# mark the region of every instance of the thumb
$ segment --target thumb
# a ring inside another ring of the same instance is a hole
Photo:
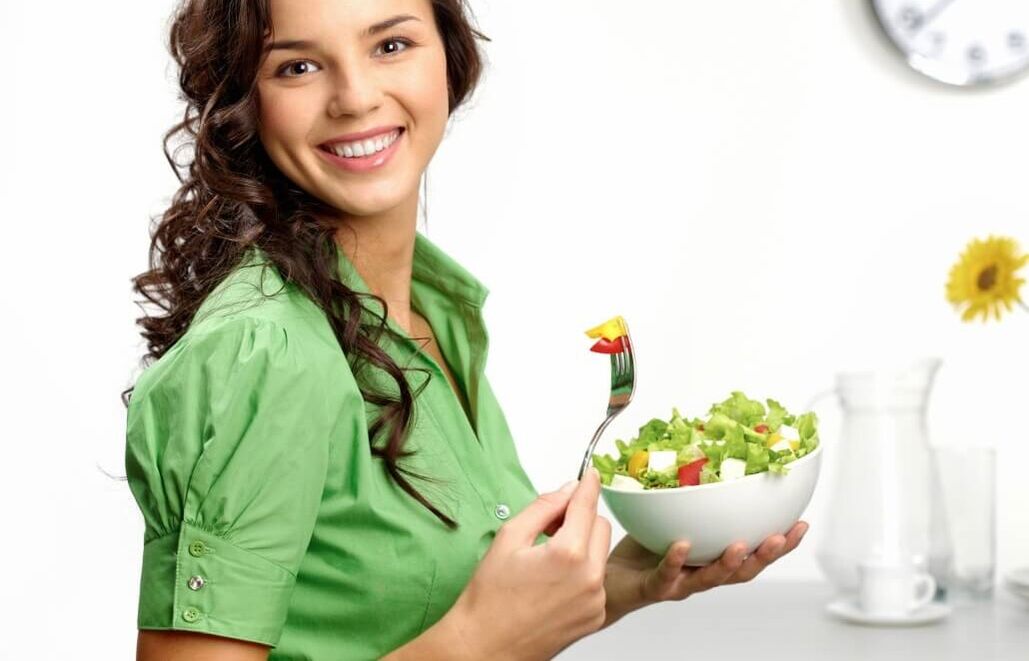
[[[555,522],[562,518],[572,495],[580,482],[573,480],[556,491],[548,492],[541,494],[517,515],[504,524],[505,535],[513,546],[529,546],[533,544],[540,534],[549,529],[553,529]]]

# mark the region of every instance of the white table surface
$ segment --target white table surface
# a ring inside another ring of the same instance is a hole
[[[829,583],[764,581],[759,578],[750,584],[724,586],[692,596],[681,602],[658,604],[630,614],[610,627],[574,643],[555,658],[563,661],[616,659],[620,661],[667,659],[698,659],[724,661],[749,658],[757,661],[792,660],[866,661],[871,660],[938,661],[1029,661],[1029,602],[1022,601],[998,585],[992,599],[972,604],[951,604],[954,610],[941,622],[906,628],[869,627],[844,622],[825,612],[825,605],[834,597]]]

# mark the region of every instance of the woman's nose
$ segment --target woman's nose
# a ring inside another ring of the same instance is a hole
[[[334,117],[347,114],[354,115],[365,114],[375,109],[381,101],[382,91],[375,74],[366,67],[354,65],[347,67],[341,67],[331,81],[332,88],[327,111]]]

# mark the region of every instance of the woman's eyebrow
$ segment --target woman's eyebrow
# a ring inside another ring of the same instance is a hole
[[[395,26],[401,23],[412,20],[418,21],[421,20],[414,15],[397,15],[378,23],[374,24],[362,31],[361,37],[370,37],[390,29]],[[314,42],[307,40],[283,40],[266,45],[264,49],[267,52],[273,50],[285,50],[312,49],[317,46]]]

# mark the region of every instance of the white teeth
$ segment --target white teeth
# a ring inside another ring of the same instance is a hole
[[[400,131],[395,130],[386,136],[349,143],[338,143],[332,146],[331,150],[337,155],[345,158],[360,157],[371,155],[389,147],[399,137]]]

